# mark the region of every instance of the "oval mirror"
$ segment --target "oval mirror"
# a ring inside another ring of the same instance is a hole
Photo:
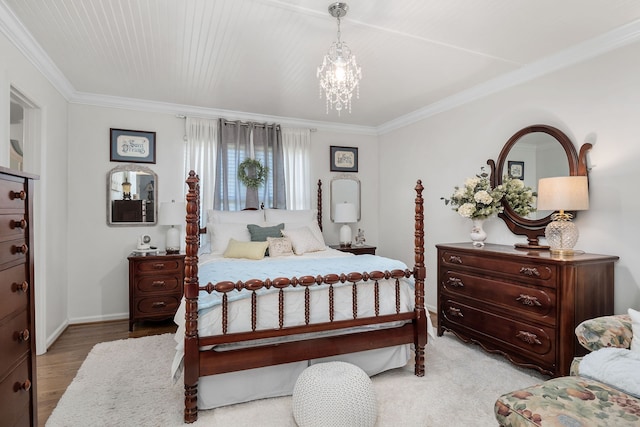
[[[136,165],[121,165],[110,170],[107,175],[107,224],[111,226],[150,226],[157,224],[157,189],[158,181],[156,173],[147,167]]]
[[[360,190],[360,182],[358,178],[352,175],[343,174],[332,178],[330,186],[330,220],[334,222],[335,206],[338,203],[351,203],[355,205],[357,216],[357,220],[360,221],[361,215]]]
[[[591,144],[584,144],[578,154],[573,144],[567,136],[557,128],[546,125],[534,125],[522,129],[514,134],[507,142],[500,153],[496,163],[492,160],[488,160],[491,170],[491,181],[493,186],[500,185],[506,176],[522,179],[525,185],[537,191],[538,180],[542,178],[562,176],[587,175],[586,166],[586,152],[591,148]],[[534,249],[547,248],[539,245],[538,238],[544,235],[544,229],[551,220],[551,211],[534,212],[526,217],[519,216],[504,200],[504,211],[499,215],[514,234],[527,236],[528,243],[515,246]]]

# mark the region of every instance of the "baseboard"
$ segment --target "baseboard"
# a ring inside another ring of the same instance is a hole
[[[115,313],[117,314],[108,315],[81,317],[69,319],[69,324],[71,325],[91,323],[95,323],[102,322],[120,320],[125,320],[129,319],[129,313]]]
[[[46,339],[46,346],[45,353],[55,342],[62,334],[67,328],[69,326],[69,322],[65,321]],[[44,353],[41,353],[37,355],[44,354]]]

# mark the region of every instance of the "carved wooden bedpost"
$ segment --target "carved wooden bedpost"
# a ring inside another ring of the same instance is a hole
[[[199,179],[194,171],[190,171],[189,176],[186,181],[189,188],[186,198],[186,247],[184,293],[186,301],[186,311],[185,315],[186,327],[184,347],[184,377],[185,399],[184,422],[189,423],[197,421],[197,390],[199,375],[199,352],[197,322],[199,285],[198,278],[198,252],[200,233],[199,184]]]
[[[317,187],[317,220],[320,230],[323,231],[322,218],[322,182],[319,178],[318,180]]]
[[[425,348],[427,341],[427,314],[424,304],[424,280],[426,276],[426,270],[424,262],[424,213],[422,192],[424,188],[420,180],[418,180],[415,189],[416,193],[415,206],[415,264],[414,268],[415,290],[416,331],[415,342],[415,375],[422,377],[425,373]]]

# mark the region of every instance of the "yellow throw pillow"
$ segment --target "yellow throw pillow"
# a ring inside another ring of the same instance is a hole
[[[226,258],[243,258],[257,260],[263,259],[265,255],[266,250],[269,246],[269,242],[244,242],[230,239],[227,247],[223,255]]]

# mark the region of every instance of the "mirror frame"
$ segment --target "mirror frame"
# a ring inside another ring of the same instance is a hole
[[[356,176],[347,174],[342,174],[333,177],[330,182],[330,219],[333,223],[334,217],[334,194],[333,185],[335,181],[340,180],[351,180],[356,182],[358,194],[357,195],[357,209],[358,221],[362,220],[361,219],[361,182]]]
[[[119,165],[108,171],[106,179],[106,216],[107,225],[115,227],[124,226],[154,226],[158,224],[158,177],[156,173],[148,167],[135,164],[128,164],[124,165]],[[119,172],[140,172],[151,175],[153,176],[154,184],[154,204],[153,202],[154,221],[148,222],[113,222],[113,214],[112,201],[110,196],[111,190],[111,178],[113,174]]]
[[[510,150],[523,136],[537,132],[543,132],[557,140],[564,150],[567,157],[570,176],[588,176],[586,161],[586,153],[593,145],[589,143],[583,144],[578,152],[568,136],[558,129],[548,125],[538,124],[523,128],[515,133],[507,142],[502,149],[497,160],[497,165],[491,158],[487,162],[491,169],[491,183],[494,187],[501,184],[503,179],[502,175]],[[518,244],[514,246],[531,249],[545,249],[549,247],[539,245],[539,237],[544,236],[545,227],[551,222],[551,214],[539,219],[528,219],[520,216],[503,200],[504,211],[498,215],[504,221],[511,232],[517,235],[525,235],[528,240],[528,244]],[[577,214],[572,211],[573,216]]]

